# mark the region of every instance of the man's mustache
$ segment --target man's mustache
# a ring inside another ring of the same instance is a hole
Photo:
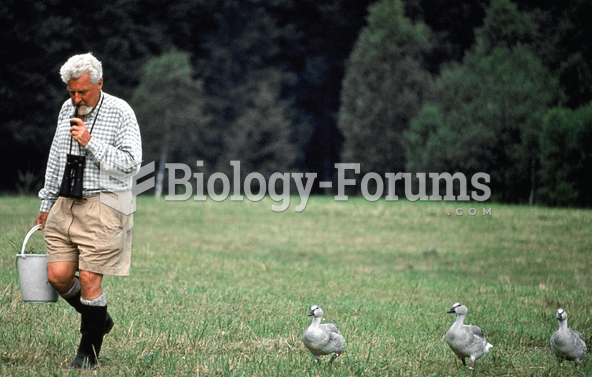
[[[89,104],[85,101],[82,100],[75,104],[76,110],[76,114],[79,116],[84,116],[90,114],[90,113],[93,109],[94,108],[87,105]]]

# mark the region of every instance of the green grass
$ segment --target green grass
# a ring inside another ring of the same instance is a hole
[[[592,356],[588,355],[576,370],[571,362],[558,365],[547,343],[558,324],[553,314],[560,305],[569,313],[569,325],[585,334],[589,347],[592,331],[592,211],[584,210],[458,203],[366,202],[362,197],[336,203],[332,197],[312,197],[303,213],[293,212],[299,198],[292,198],[291,208],[281,214],[271,211],[272,201],[266,198],[260,202],[168,202],[140,196],[135,218],[131,276],[125,278],[105,277],[104,286],[116,327],[106,336],[98,368],[91,374],[103,376],[560,376],[592,376]],[[79,375],[68,369],[79,341],[78,316],[62,299],[53,305],[21,302],[15,256],[17,247],[33,224],[40,204],[35,197],[0,197],[0,315],[2,334],[0,341],[0,376]],[[445,312],[458,300],[469,307],[468,323],[480,325],[495,348],[478,361],[475,372],[465,370],[442,339],[455,317]],[[336,323],[347,340],[344,354],[331,365],[316,365],[299,338],[311,321],[306,315],[312,303],[322,306],[326,321]],[[42,234],[33,236],[31,244],[42,248]],[[467,214],[471,207],[478,209],[475,217]],[[491,216],[482,214],[482,208],[491,209]],[[463,216],[454,213],[460,206]]]

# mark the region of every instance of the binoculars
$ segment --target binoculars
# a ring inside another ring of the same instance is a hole
[[[59,196],[77,199],[82,199],[83,185],[83,176],[86,156],[82,155],[77,155],[67,154],[67,160],[65,168],[59,193]]]

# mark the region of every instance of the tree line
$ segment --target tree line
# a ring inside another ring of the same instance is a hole
[[[397,0],[381,0],[370,7],[369,24],[362,31],[349,60],[342,89],[339,125],[345,138],[343,158],[361,162],[367,171],[382,173],[390,171],[463,173],[468,176],[481,172],[489,173],[492,198],[503,202],[577,206],[592,206],[592,104],[590,52],[580,44],[584,35],[590,36],[590,27],[578,22],[585,10],[591,10],[590,2],[574,1],[561,12],[547,12],[507,0],[494,0],[484,8],[485,14],[481,24],[474,29],[474,41],[460,59],[447,62],[434,74],[431,58],[438,48],[438,34],[421,19],[414,19],[403,12],[404,3]]]
[[[105,91],[128,100],[136,111],[142,131],[145,162],[183,162],[194,166],[197,159],[203,161],[205,172],[230,170],[229,160],[240,160],[244,171],[316,172],[323,181],[334,178],[336,162],[360,162],[364,171],[385,172],[413,171],[488,172],[491,176],[494,199],[511,202],[532,202],[559,205],[590,205],[590,152],[590,110],[592,75],[589,43],[590,27],[584,15],[590,6],[583,0],[560,4],[549,1],[472,0],[461,2],[449,0],[334,0],[174,0],[164,3],[154,0],[118,0],[84,3],[61,0],[6,0],[0,7],[0,52],[4,58],[0,71],[0,117],[1,191],[35,192],[41,184],[57,113],[67,94],[57,71],[70,55],[91,51],[104,63]]]

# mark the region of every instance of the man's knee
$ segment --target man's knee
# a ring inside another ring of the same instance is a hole
[[[76,265],[69,262],[52,262],[47,265],[48,280],[57,292],[62,294],[67,292],[71,288],[74,283],[74,277],[76,270]]]

